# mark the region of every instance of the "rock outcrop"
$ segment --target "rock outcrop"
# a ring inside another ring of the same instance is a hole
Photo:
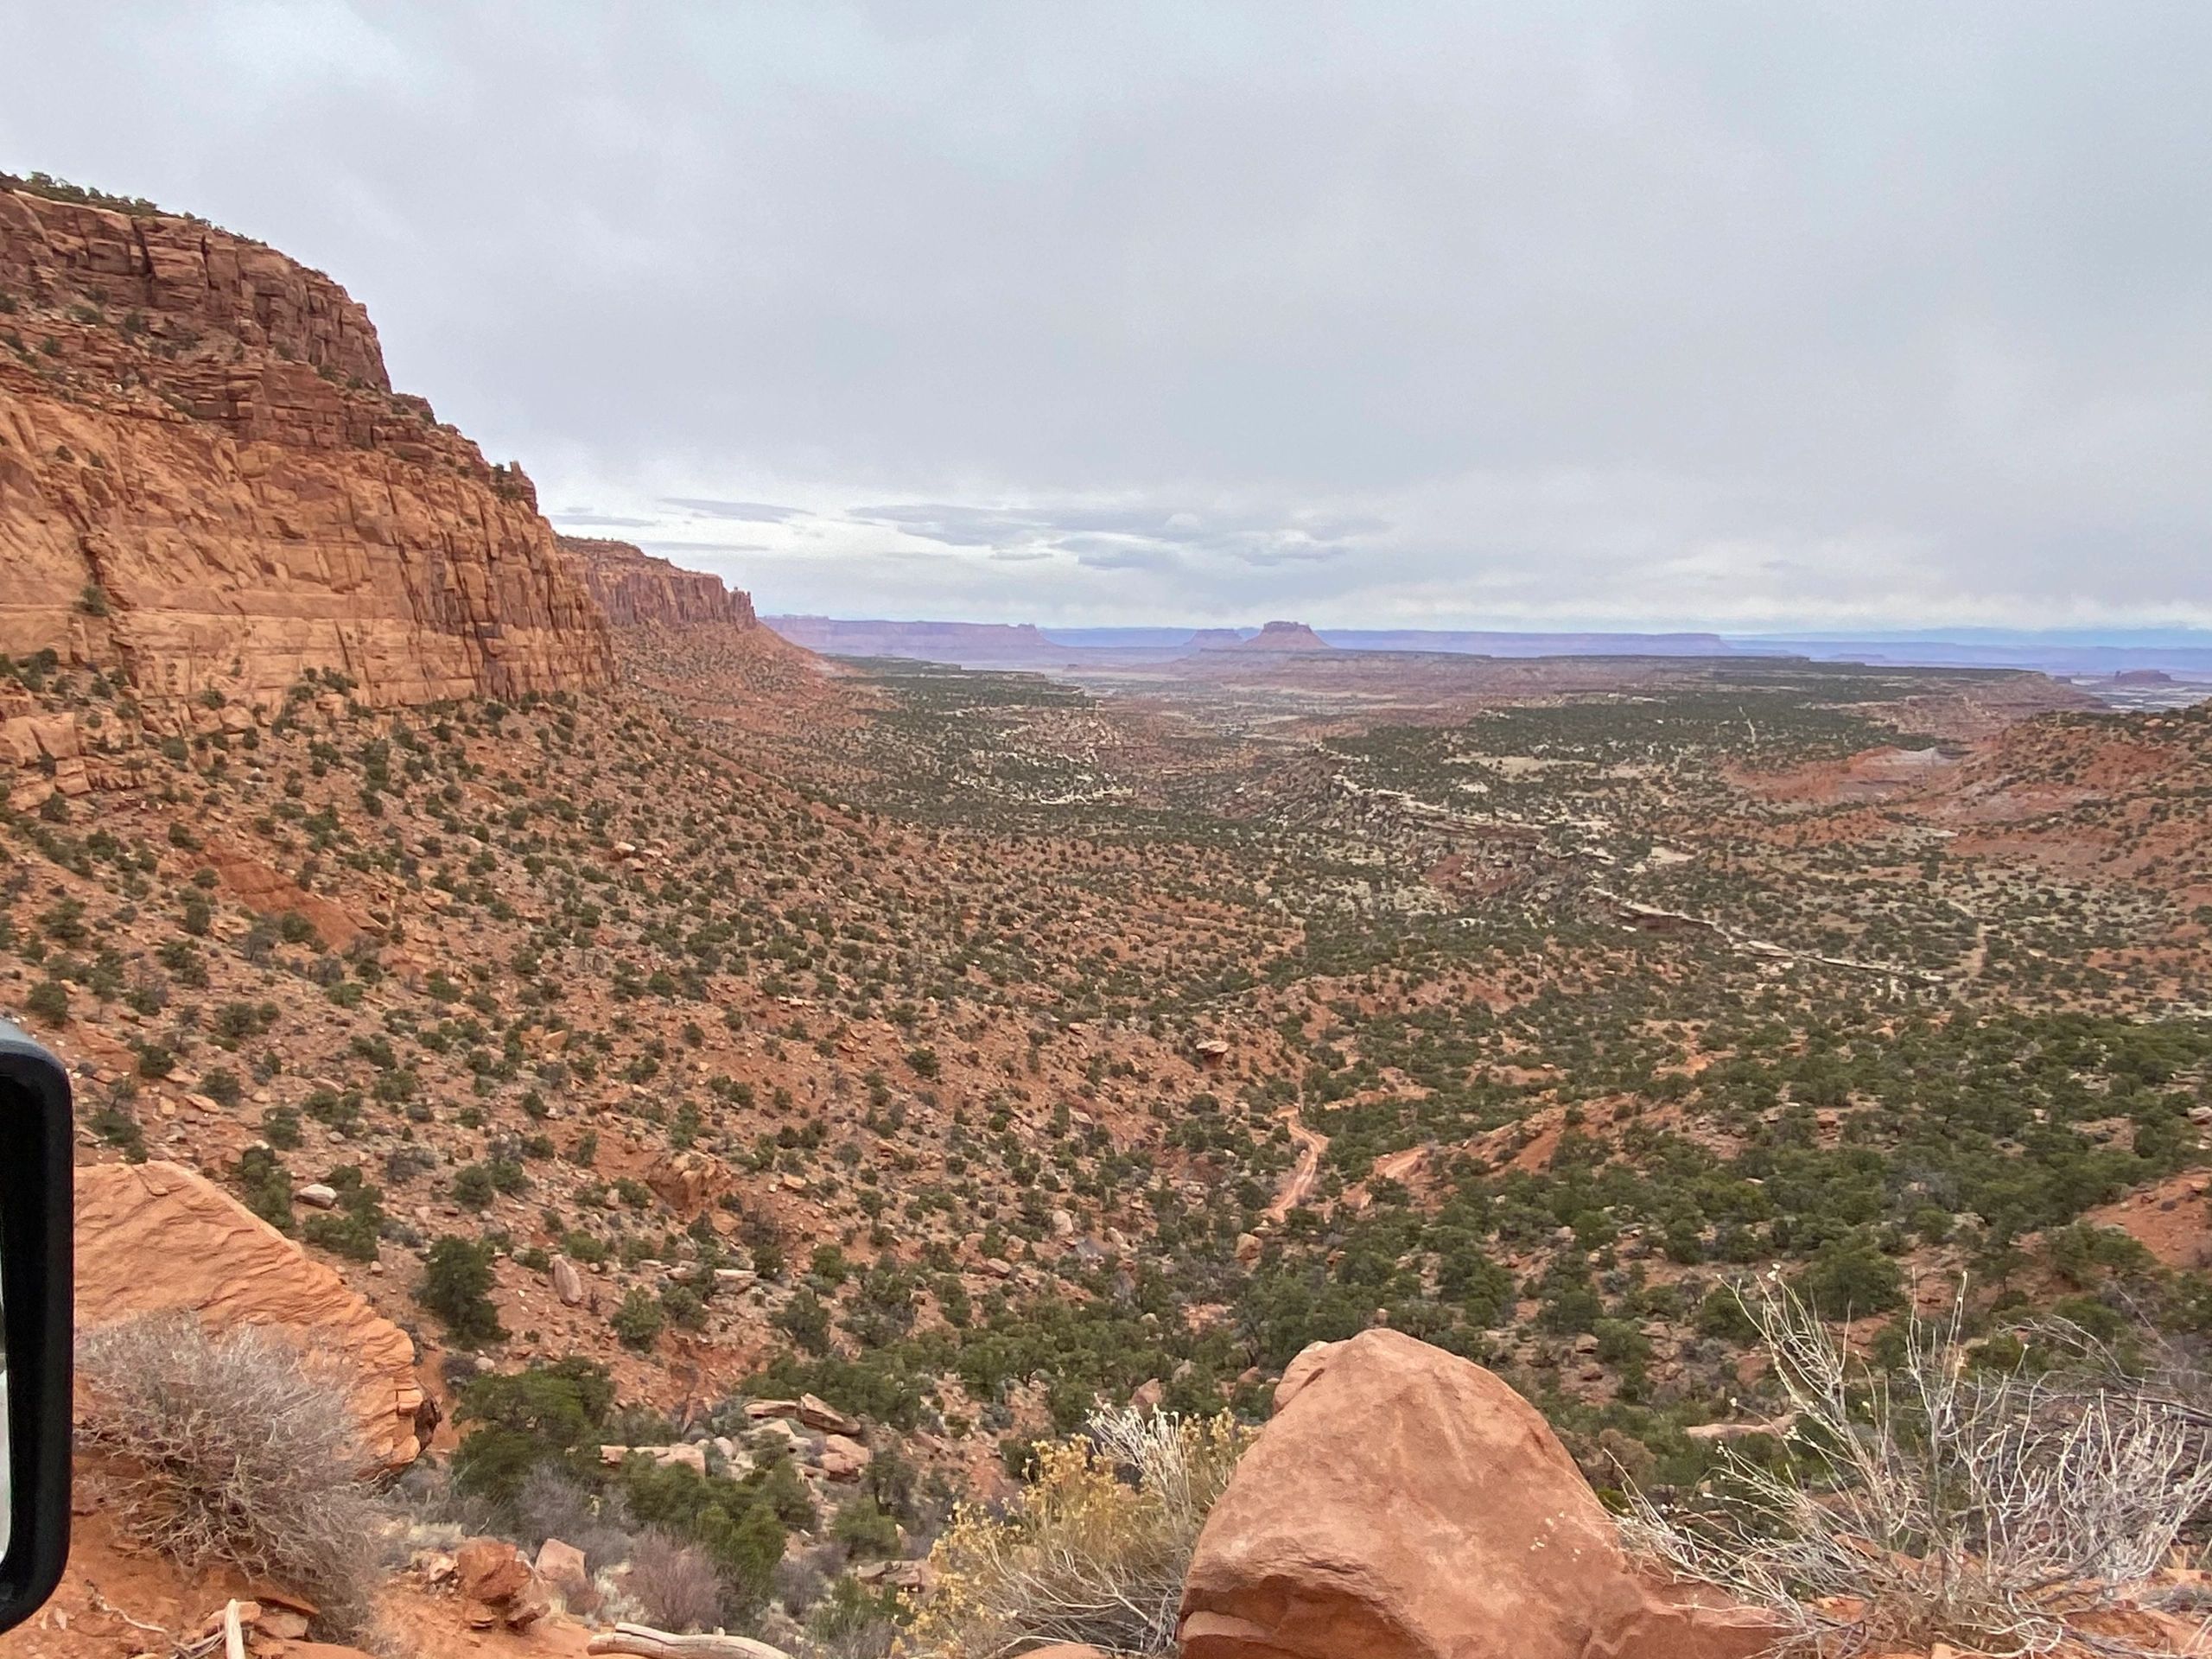
[[[421,399],[392,393],[368,315],[334,283],[268,248],[194,219],[54,200],[0,180],[0,652],[119,667],[143,702],[190,709],[197,722],[224,705],[273,708],[311,674],[335,673],[349,694],[372,706],[582,687],[611,679],[613,664],[606,622],[537,512],[534,490],[518,468],[493,466]]]
[[[416,1422],[425,1397],[415,1374],[413,1344],[404,1331],[377,1313],[328,1267],[313,1259],[210,1182],[175,1163],[82,1166],[76,1176],[76,1313],[80,1329],[171,1308],[191,1307],[212,1330],[255,1324],[276,1327],[340,1369],[365,1452],[377,1470],[404,1467],[420,1452]]]
[[[1594,1495],[1538,1412],[1502,1381],[1477,1365],[1391,1330],[1373,1330],[1344,1343],[1314,1345],[1292,1363],[1276,1393],[1276,1414],[1243,1460],[1202,1531],[1183,1595],[1180,1629],[1183,1659],[1746,1659],[1772,1643],[1777,1632],[1749,1611],[1700,1608],[1637,1578]]]
[[[464,1619],[473,1628],[487,1629],[498,1624],[518,1630],[537,1622],[551,1611],[553,1592],[513,1543],[497,1537],[485,1536],[467,1540],[454,1554],[455,1584],[465,1601]]]
[[[618,540],[563,536],[556,544],[576,564],[590,593],[614,626],[686,626],[718,624],[748,629],[759,626],[749,594],[728,588],[717,575],[680,569],[666,559],[647,555],[632,544]]]

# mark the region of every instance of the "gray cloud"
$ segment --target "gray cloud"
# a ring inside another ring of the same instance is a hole
[[[770,543],[754,542],[706,541],[686,539],[641,538],[635,543],[643,550],[682,563],[688,557],[696,560],[710,555],[753,553],[770,550]]]
[[[781,523],[802,516],[802,509],[767,504],[692,497],[662,497],[662,504],[683,509],[703,517],[753,522]]]
[[[549,510],[546,516],[563,530],[652,528],[659,523],[658,518],[602,514],[583,510],[556,509]]]
[[[10,55],[41,66],[0,101],[0,168],[45,169],[195,209],[339,276],[378,318],[396,380],[604,524],[672,533],[704,518],[760,524],[760,546],[717,567],[774,609],[873,609],[1063,621],[1228,620],[1305,611],[1319,623],[1753,625],[2212,620],[2212,124],[2202,112],[2212,9],[2180,0],[2103,8],[2036,0],[1853,6],[1325,4],[1298,0],[1141,0],[1108,9],[786,0],[626,8],[546,0],[522,29],[496,4],[0,0]]]

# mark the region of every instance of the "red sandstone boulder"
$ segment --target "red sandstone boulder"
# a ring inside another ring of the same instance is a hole
[[[471,1599],[489,1604],[506,1601],[522,1591],[531,1577],[531,1567],[512,1542],[491,1537],[476,1537],[465,1542],[455,1554],[456,1583],[462,1594]]]
[[[472,1628],[486,1629],[501,1623],[514,1630],[527,1628],[551,1612],[553,1603],[553,1588],[534,1571],[528,1559],[511,1541],[492,1537],[477,1537],[466,1541],[454,1554],[454,1582],[466,1601],[463,1618]]]
[[[1747,1610],[1701,1608],[1638,1580],[1622,1554],[1608,1517],[1540,1414],[1492,1373],[1397,1332],[1376,1328],[1344,1343],[1314,1345],[1294,1361],[1277,1392],[1277,1414],[1248,1453],[1205,1526],[1185,1587],[1179,1636],[1184,1659],[1748,1659],[1776,1639],[1775,1628]]]
[[[539,1580],[559,1598],[570,1613],[587,1614],[597,1610],[602,1600],[589,1571],[583,1551],[557,1538],[550,1536],[543,1541],[536,1559],[535,1570]]]
[[[674,1212],[685,1217],[696,1215],[726,1189],[728,1172],[718,1159],[693,1150],[678,1153],[652,1168],[646,1175],[647,1185]]]
[[[413,1343],[404,1330],[381,1316],[332,1268],[311,1257],[212,1183],[175,1163],[154,1160],[145,1163],[89,1166],[77,1171],[75,1198],[76,1315],[80,1330],[175,1307],[191,1307],[211,1330],[261,1324],[286,1333],[339,1366],[365,1452],[376,1471],[404,1468],[418,1455],[417,1422],[426,1398],[415,1374]]]
[[[812,1394],[802,1394],[798,1403],[798,1419],[807,1427],[826,1433],[859,1439],[864,1432],[861,1423]]]

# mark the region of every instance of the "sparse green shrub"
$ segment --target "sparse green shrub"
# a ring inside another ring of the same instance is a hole
[[[67,986],[58,979],[48,978],[35,985],[26,997],[25,1006],[29,1013],[47,1024],[58,1027],[67,1024],[70,1017],[70,996]]]
[[[464,1209],[480,1212],[488,1206],[497,1193],[490,1171],[481,1164],[473,1164],[458,1170],[450,1183],[453,1199]]]
[[[663,1331],[665,1317],[659,1301],[642,1287],[633,1287],[627,1293],[609,1321],[616,1335],[625,1345],[641,1351],[651,1349]]]
[[[291,1177],[272,1148],[265,1146],[253,1146],[242,1152],[233,1170],[245,1205],[253,1213],[281,1232],[290,1233],[293,1228]]]
[[[828,1354],[830,1347],[830,1329],[829,1311],[810,1289],[801,1287],[774,1316],[773,1324],[786,1332],[801,1349],[812,1355]]]
[[[505,1507],[513,1503],[533,1471],[548,1463],[560,1464],[574,1479],[588,1481],[596,1478],[597,1460],[591,1454],[613,1401],[613,1388],[604,1369],[580,1357],[534,1364],[517,1374],[480,1376],[464,1388],[456,1411],[457,1421],[474,1424],[454,1454],[454,1479],[462,1490]]]
[[[425,1272],[416,1291],[416,1300],[441,1318],[455,1340],[472,1345],[502,1340],[506,1334],[489,1295],[494,1283],[492,1247],[487,1243],[449,1235],[435,1240],[425,1261]]]
[[[385,1218],[378,1190],[366,1182],[359,1166],[346,1165],[330,1170],[324,1179],[340,1195],[337,1212],[312,1215],[302,1224],[302,1236],[310,1243],[354,1261],[372,1262],[378,1258],[381,1231]]]

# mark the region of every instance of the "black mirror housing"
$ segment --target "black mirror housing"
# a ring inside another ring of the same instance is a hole
[[[8,1519],[4,1554],[0,1553],[0,1631],[12,1627],[37,1610],[59,1582],[68,1552],[72,1435],[73,1253],[72,1109],[69,1077],[61,1064],[17,1027],[0,1019],[0,1320],[3,1319]]]

